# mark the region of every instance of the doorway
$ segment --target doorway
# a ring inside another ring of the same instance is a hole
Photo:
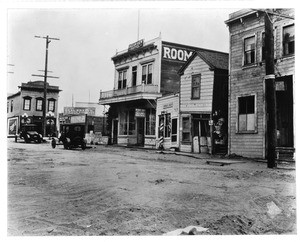
[[[144,144],[144,124],[145,118],[136,118],[137,124],[137,145],[139,146],[143,146]]]
[[[118,142],[117,143],[118,131],[118,120],[113,120],[113,137],[112,142],[113,144],[117,144]]]
[[[276,97],[277,119],[277,128],[278,132],[277,139],[277,147],[294,147],[293,119],[293,80],[292,76],[286,76],[282,77],[276,78]]]

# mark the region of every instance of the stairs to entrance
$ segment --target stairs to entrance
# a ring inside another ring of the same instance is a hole
[[[277,159],[281,161],[286,161],[295,162],[294,157],[295,148],[291,147],[276,147],[276,151],[278,155]]]

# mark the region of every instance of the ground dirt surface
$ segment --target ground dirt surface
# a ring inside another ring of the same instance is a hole
[[[277,169],[268,169],[266,163],[246,160],[242,163],[235,163],[227,165],[207,164],[208,156],[195,158],[190,156],[167,153],[159,153],[154,150],[99,145],[85,150],[77,149],[65,151],[61,145],[52,150],[50,143],[30,144],[8,140],[8,159],[7,163],[8,173],[7,199],[8,207],[8,235],[18,236],[23,235],[55,236],[82,235],[159,235],[192,225],[208,228],[208,231],[195,234],[215,235],[256,234],[296,234],[296,197],[295,164],[287,163],[279,164]]]

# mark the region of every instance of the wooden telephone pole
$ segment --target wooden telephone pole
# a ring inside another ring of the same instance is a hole
[[[267,168],[273,168],[277,166],[276,159],[277,134],[277,126],[276,103],[276,92],[275,83],[274,60],[274,46],[273,25],[269,15],[266,11],[264,14],[265,30],[265,69],[266,73],[265,80],[266,96],[267,118]]]
[[[45,64],[44,75],[31,75],[33,76],[44,77],[44,94],[43,107],[42,106],[43,112],[43,135],[45,138],[46,134],[46,124],[47,126],[46,119],[46,107],[47,89],[47,78],[59,78],[57,77],[49,76],[47,75],[48,71],[47,69],[48,67],[48,47],[51,40],[60,40],[57,38],[51,38],[47,35],[46,37],[36,36],[34,37],[37,38],[41,38],[46,39],[46,47]]]

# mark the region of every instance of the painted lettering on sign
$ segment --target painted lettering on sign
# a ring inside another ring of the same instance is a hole
[[[140,40],[136,42],[129,45],[128,50],[129,51],[142,47],[144,44],[144,40],[142,40],[144,39]]]
[[[187,61],[189,57],[193,54],[193,51],[191,51],[180,49],[168,47],[167,46],[163,46],[163,58],[182,61]]]
[[[93,116],[95,116],[95,107],[89,107],[85,108],[77,107],[64,107],[64,115],[72,115],[87,114]]]

